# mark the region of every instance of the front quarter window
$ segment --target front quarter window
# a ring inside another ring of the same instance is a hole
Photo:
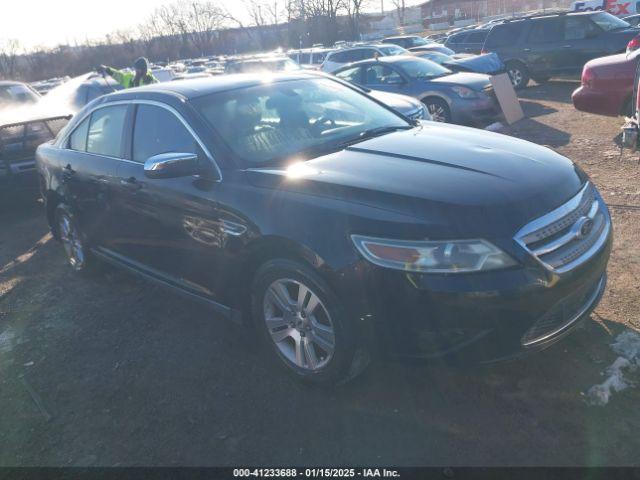
[[[358,92],[333,80],[319,78],[310,80],[295,80],[266,83],[256,86],[212,94],[191,101],[212,128],[217,131],[239,162],[246,166],[256,166],[282,162],[292,158],[303,160],[341,147],[346,142],[356,142],[367,133],[391,129],[413,128],[412,124]]]

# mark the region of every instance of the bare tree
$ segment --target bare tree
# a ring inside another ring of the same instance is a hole
[[[18,39],[8,39],[0,44],[0,78],[10,79],[17,78],[17,73],[18,60],[22,47]]]
[[[360,15],[362,10],[368,7],[371,2],[370,0],[345,0],[345,7],[349,20],[349,22],[352,38],[358,40],[360,39]]]
[[[406,11],[405,0],[391,0],[392,5],[394,6],[396,10],[399,23],[401,26],[405,24],[405,13]]]

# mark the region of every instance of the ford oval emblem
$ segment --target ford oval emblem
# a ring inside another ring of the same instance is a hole
[[[575,238],[580,239],[584,238],[590,234],[593,228],[594,224],[593,220],[585,216],[583,216],[575,223],[572,229],[575,233]]]

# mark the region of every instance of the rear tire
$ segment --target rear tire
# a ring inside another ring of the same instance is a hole
[[[440,98],[434,97],[428,97],[422,100],[423,103],[431,115],[432,117],[432,121],[444,123],[451,123],[452,120],[451,113],[449,106],[446,101]]]
[[[526,67],[520,62],[516,61],[506,62],[506,70],[509,75],[512,85],[516,91],[525,88],[529,82],[530,77]]]
[[[56,234],[64,248],[68,263],[75,272],[82,273],[94,272],[96,265],[96,260],[91,254],[87,245],[86,237],[81,231],[75,216],[69,207],[65,204],[61,204],[56,207],[54,215]]]
[[[358,340],[354,323],[347,316],[341,302],[324,280],[308,266],[292,260],[276,259],[267,262],[257,271],[252,286],[251,301],[252,317],[265,349],[278,365],[299,380],[309,383],[327,385],[345,383],[360,374],[370,362],[368,353]]]

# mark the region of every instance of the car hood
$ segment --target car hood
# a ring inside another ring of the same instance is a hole
[[[416,112],[421,106],[420,102],[412,97],[404,95],[375,90],[371,90],[366,93],[384,104],[396,110],[405,115],[412,114]]]
[[[433,226],[432,235],[451,235],[452,227],[459,229],[460,235],[489,237],[502,236],[510,238],[525,223],[559,206],[577,193],[586,179],[584,175],[571,161],[547,148],[507,136],[471,128],[428,122],[423,122],[421,126],[411,130],[397,132],[356,144],[339,152],[308,160],[292,174],[291,168],[262,168],[247,170],[250,181],[257,186],[288,190],[303,194],[328,197],[399,213],[419,219]]]
[[[429,81],[441,85],[459,85],[467,87],[474,90],[479,91],[490,85],[490,77],[484,74],[467,72],[459,72],[437,78]]]

